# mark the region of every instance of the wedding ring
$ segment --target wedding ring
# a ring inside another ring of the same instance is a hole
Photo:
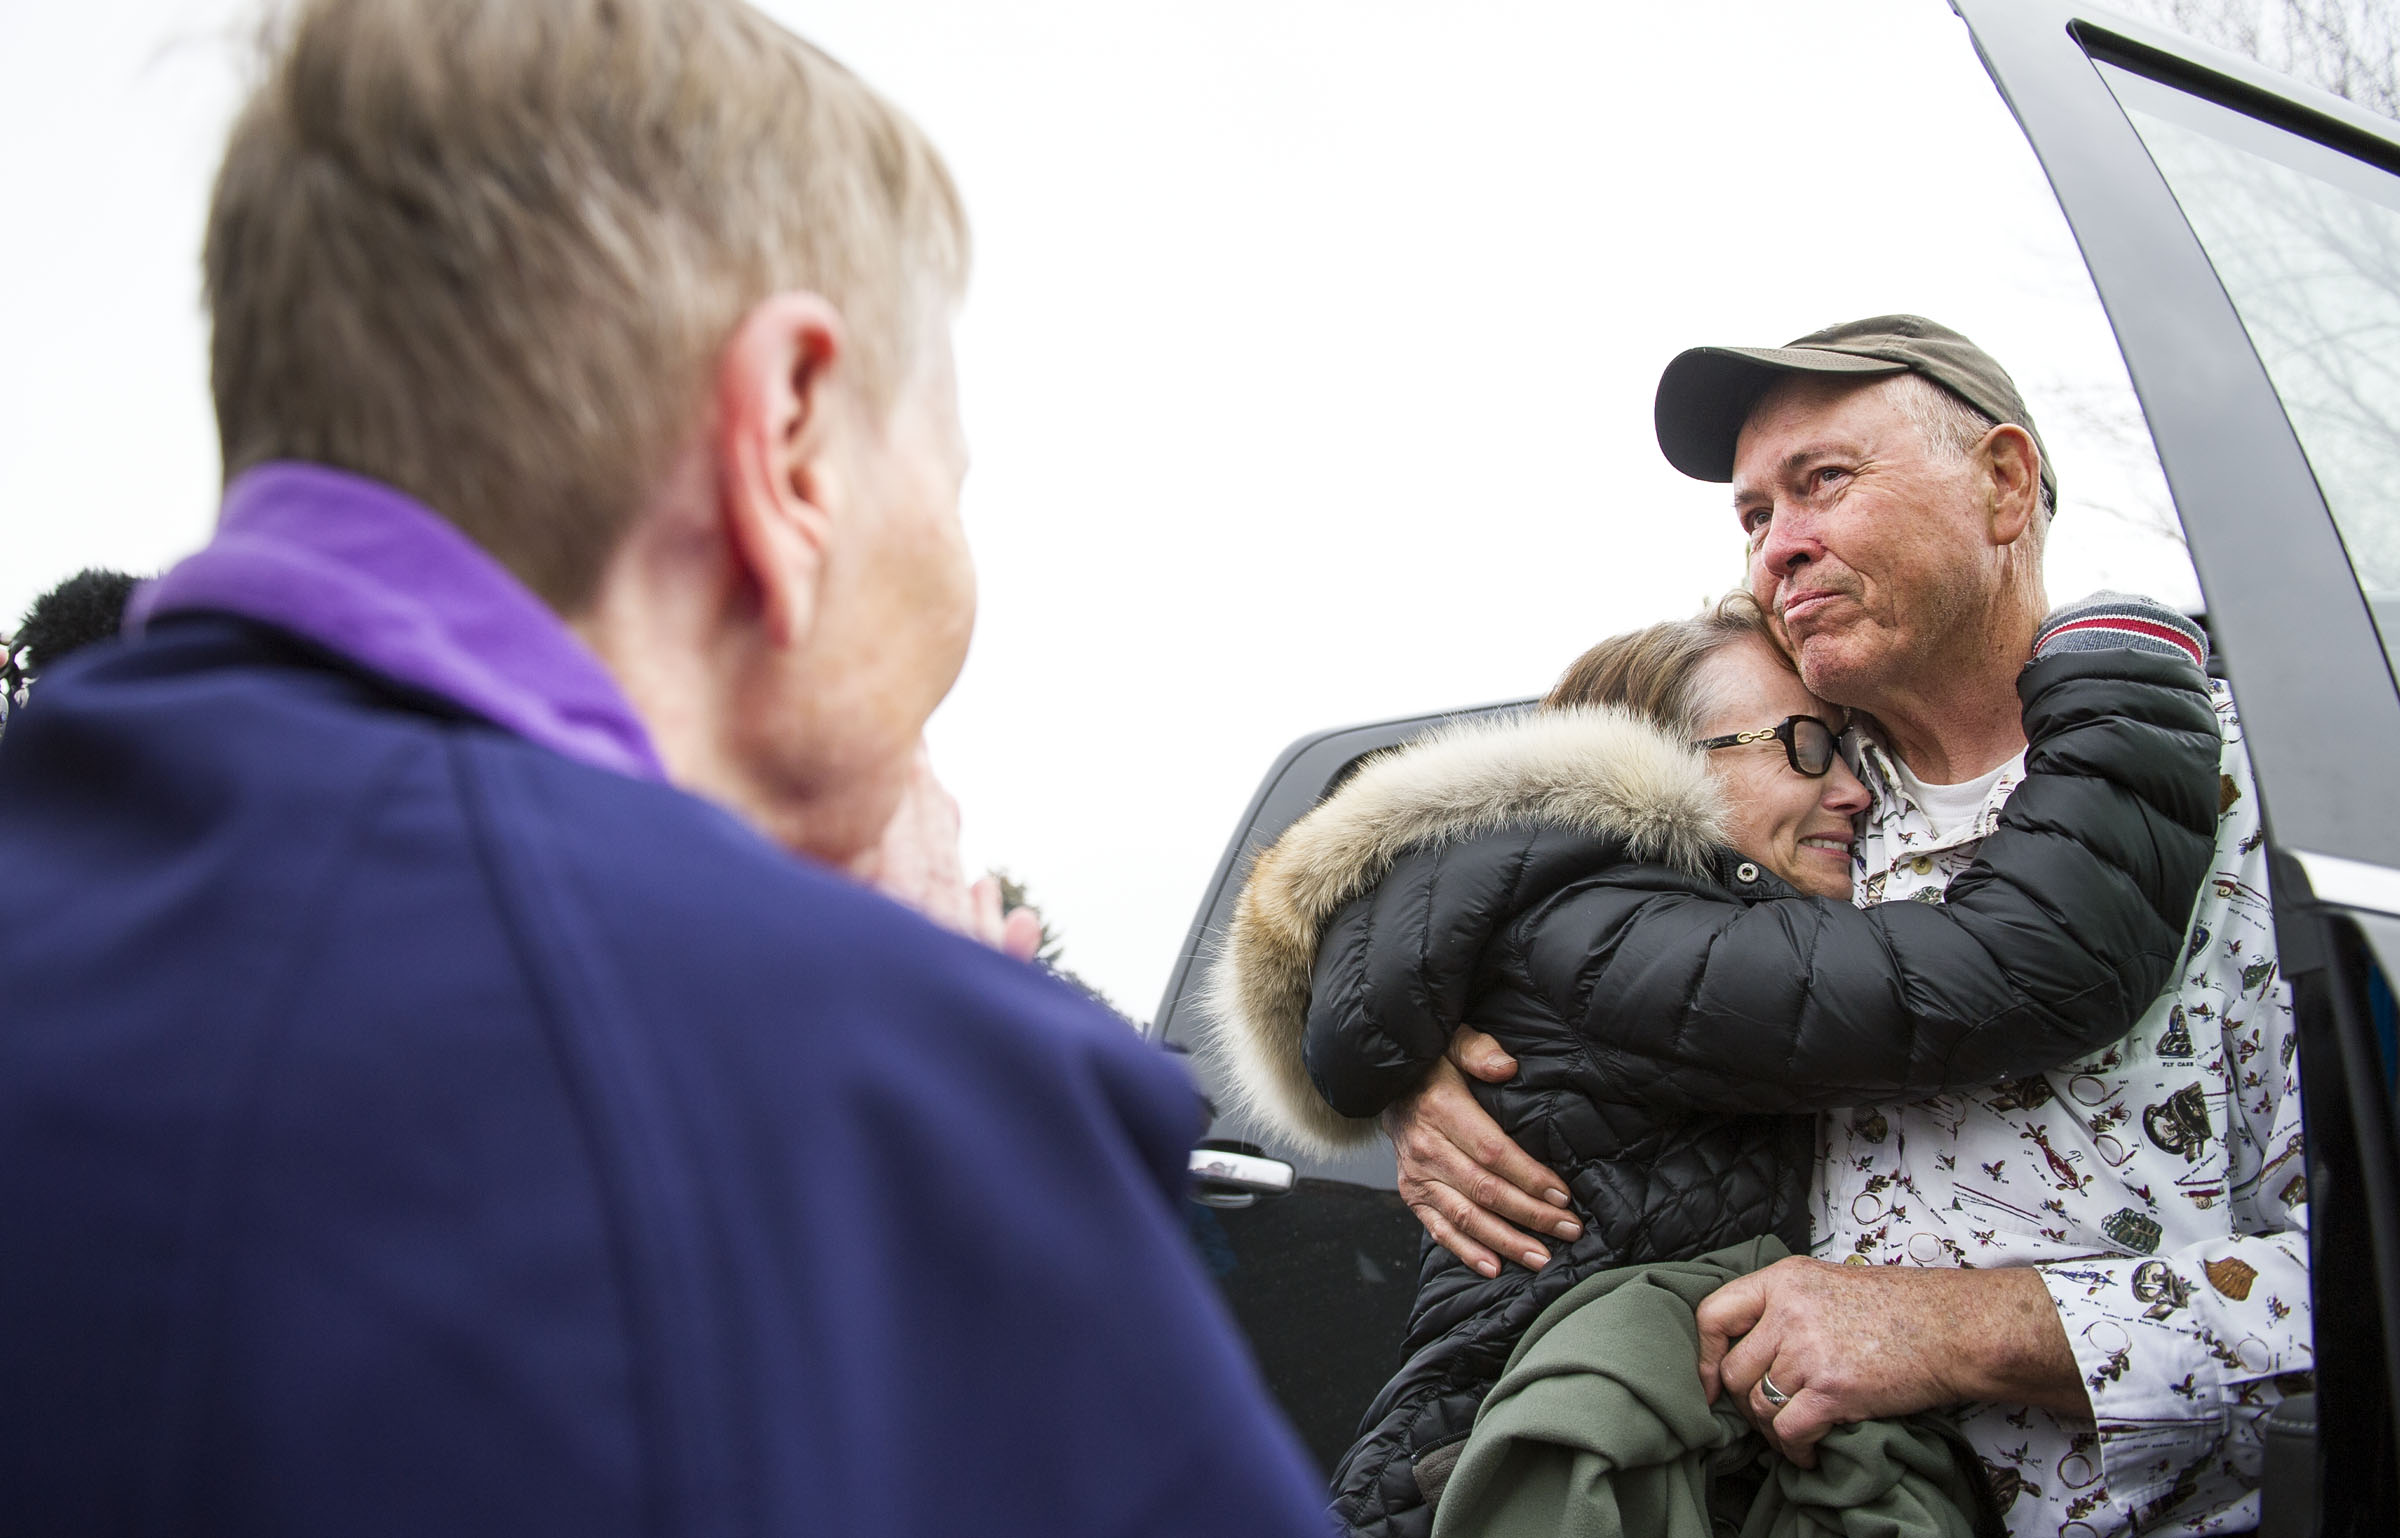
[[[1773,1383],[1770,1374],[1762,1373],[1758,1386],[1763,1397],[1776,1409],[1781,1409],[1789,1403],[1791,1396],[1777,1388]]]

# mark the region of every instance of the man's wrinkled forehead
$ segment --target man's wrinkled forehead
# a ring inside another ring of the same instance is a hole
[[[1858,380],[1812,375],[1792,375],[1769,386],[1751,407],[1736,441],[1732,480],[1733,496],[1737,505],[1757,498],[1819,458],[1856,456],[1870,451],[1895,424],[1906,426],[1906,417],[1892,400],[1907,375]]]

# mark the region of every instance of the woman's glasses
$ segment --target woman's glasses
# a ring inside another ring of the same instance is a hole
[[[1774,727],[1703,739],[1692,744],[1696,748],[1710,750],[1770,740],[1780,741],[1791,769],[1806,777],[1817,778],[1828,774],[1836,752],[1836,736],[1832,728],[1815,716],[1802,714],[1789,717]]]

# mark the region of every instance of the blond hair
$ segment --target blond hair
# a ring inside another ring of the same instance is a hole
[[[1683,738],[1699,736],[1716,707],[1703,685],[1703,663],[1727,645],[1746,638],[1761,640],[1788,669],[1793,666],[1760,607],[1745,591],[1728,594],[1690,618],[1660,623],[1598,642],[1573,662],[1542,702],[1542,709],[1559,709],[1606,705],[1628,708]]]
[[[589,601],[607,557],[708,411],[713,361],[745,312],[777,291],[811,289],[837,306],[865,397],[888,405],[940,308],[963,288],[968,255],[965,218],[949,175],[923,133],[840,65],[737,0],[303,0],[270,25],[266,74],[237,120],[215,187],[204,249],[213,386],[227,478],[270,459],[309,459],[381,479],[434,506],[554,605],[571,613]]]

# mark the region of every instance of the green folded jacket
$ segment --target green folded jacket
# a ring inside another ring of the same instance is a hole
[[[1528,1327],[1439,1490],[1434,1538],[1791,1538],[1840,1534],[1847,1538],[1991,1538],[2002,1533],[1979,1465],[1952,1427],[1929,1415],[1836,1427],[1820,1444],[1818,1467],[1804,1470],[1767,1449],[1726,1395],[1715,1408],[1706,1403],[1697,1370],[1699,1301],[1724,1282],[1783,1258],[1789,1251],[1770,1236],[1687,1261],[1623,1267],[1590,1277],[1557,1300]]]

